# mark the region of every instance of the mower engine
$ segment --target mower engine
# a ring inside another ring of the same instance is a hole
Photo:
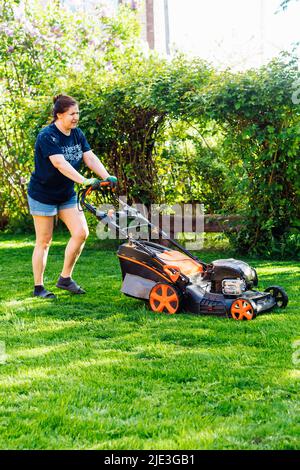
[[[247,290],[257,286],[258,281],[255,269],[251,268],[247,263],[232,258],[230,259],[223,259],[214,261],[210,266],[209,264],[205,275],[210,278],[212,285],[211,291],[213,292],[222,293],[226,295],[240,295]]]
[[[222,293],[225,295],[240,295],[244,292],[246,291],[246,284],[244,280],[234,279],[227,279],[222,281]]]

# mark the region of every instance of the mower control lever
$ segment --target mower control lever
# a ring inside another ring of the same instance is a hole
[[[180,269],[176,266],[170,265],[164,265],[163,267],[163,271],[169,276],[172,281],[172,282],[176,282],[178,279],[181,273]]]

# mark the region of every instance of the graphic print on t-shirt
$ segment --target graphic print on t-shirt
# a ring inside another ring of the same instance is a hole
[[[61,132],[53,122],[41,130],[37,138],[35,145],[35,167],[30,180],[28,191],[29,196],[33,199],[45,204],[58,204],[66,201],[75,195],[74,186],[74,182],[59,171],[52,163],[49,157],[53,155],[63,155],[66,161],[70,163],[75,170],[79,171],[80,165],[83,159],[83,154],[91,149],[83,133],[80,128],[72,129],[70,135],[66,135]]]
[[[76,144],[78,145],[70,146],[61,146],[62,150],[65,160],[67,160],[70,164],[74,164],[82,159],[82,149],[80,144]]]

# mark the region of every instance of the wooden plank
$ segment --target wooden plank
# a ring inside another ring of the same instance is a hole
[[[239,215],[229,215],[205,214],[204,217],[204,232],[214,233],[218,233],[226,231],[239,231],[243,217]],[[193,216],[185,216],[183,225],[183,218],[180,216],[169,215],[169,224],[167,221],[165,229],[162,225],[162,216],[160,213],[159,220],[159,227],[168,233],[170,233],[170,237],[173,238],[180,232],[187,231],[185,227],[190,227],[194,233],[199,232],[199,220],[196,224],[196,218]]]

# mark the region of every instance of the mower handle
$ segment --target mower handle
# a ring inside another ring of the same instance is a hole
[[[87,194],[94,190],[95,190],[106,187],[110,187],[110,182],[102,180],[97,181],[99,182],[92,184],[94,185],[89,186],[85,192],[85,194]]]
[[[102,180],[103,181],[99,180],[96,184],[89,186],[88,188],[82,189],[78,192],[78,203],[80,202],[87,210],[97,217],[97,209],[91,204],[85,201],[86,196],[90,194],[94,190],[102,188],[110,188],[110,182]],[[167,237],[170,243],[188,256],[192,259],[201,264],[206,272],[208,265],[193,255],[187,250],[179,244],[174,240]],[[165,273],[175,282],[180,276],[184,276],[180,271],[177,266],[167,265]],[[147,223],[149,227],[156,228],[160,234],[165,235],[164,232],[155,226],[143,217],[143,218]],[[114,196],[115,201],[120,203],[126,207],[130,207],[115,195]],[[128,236],[128,232],[123,231],[125,238],[129,238]],[[112,188],[110,193],[114,193],[116,188]],[[136,241],[137,245],[139,243]],[[142,247],[145,249],[145,246]]]
[[[98,180],[98,182],[86,188],[79,190],[78,195],[78,203],[80,202],[85,208],[95,215],[96,215],[97,211],[96,208],[85,200],[88,195],[93,191],[102,189],[112,191],[110,192],[115,192],[115,188],[111,188],[110,186],[110,182],[108,181],[102,180]]]

